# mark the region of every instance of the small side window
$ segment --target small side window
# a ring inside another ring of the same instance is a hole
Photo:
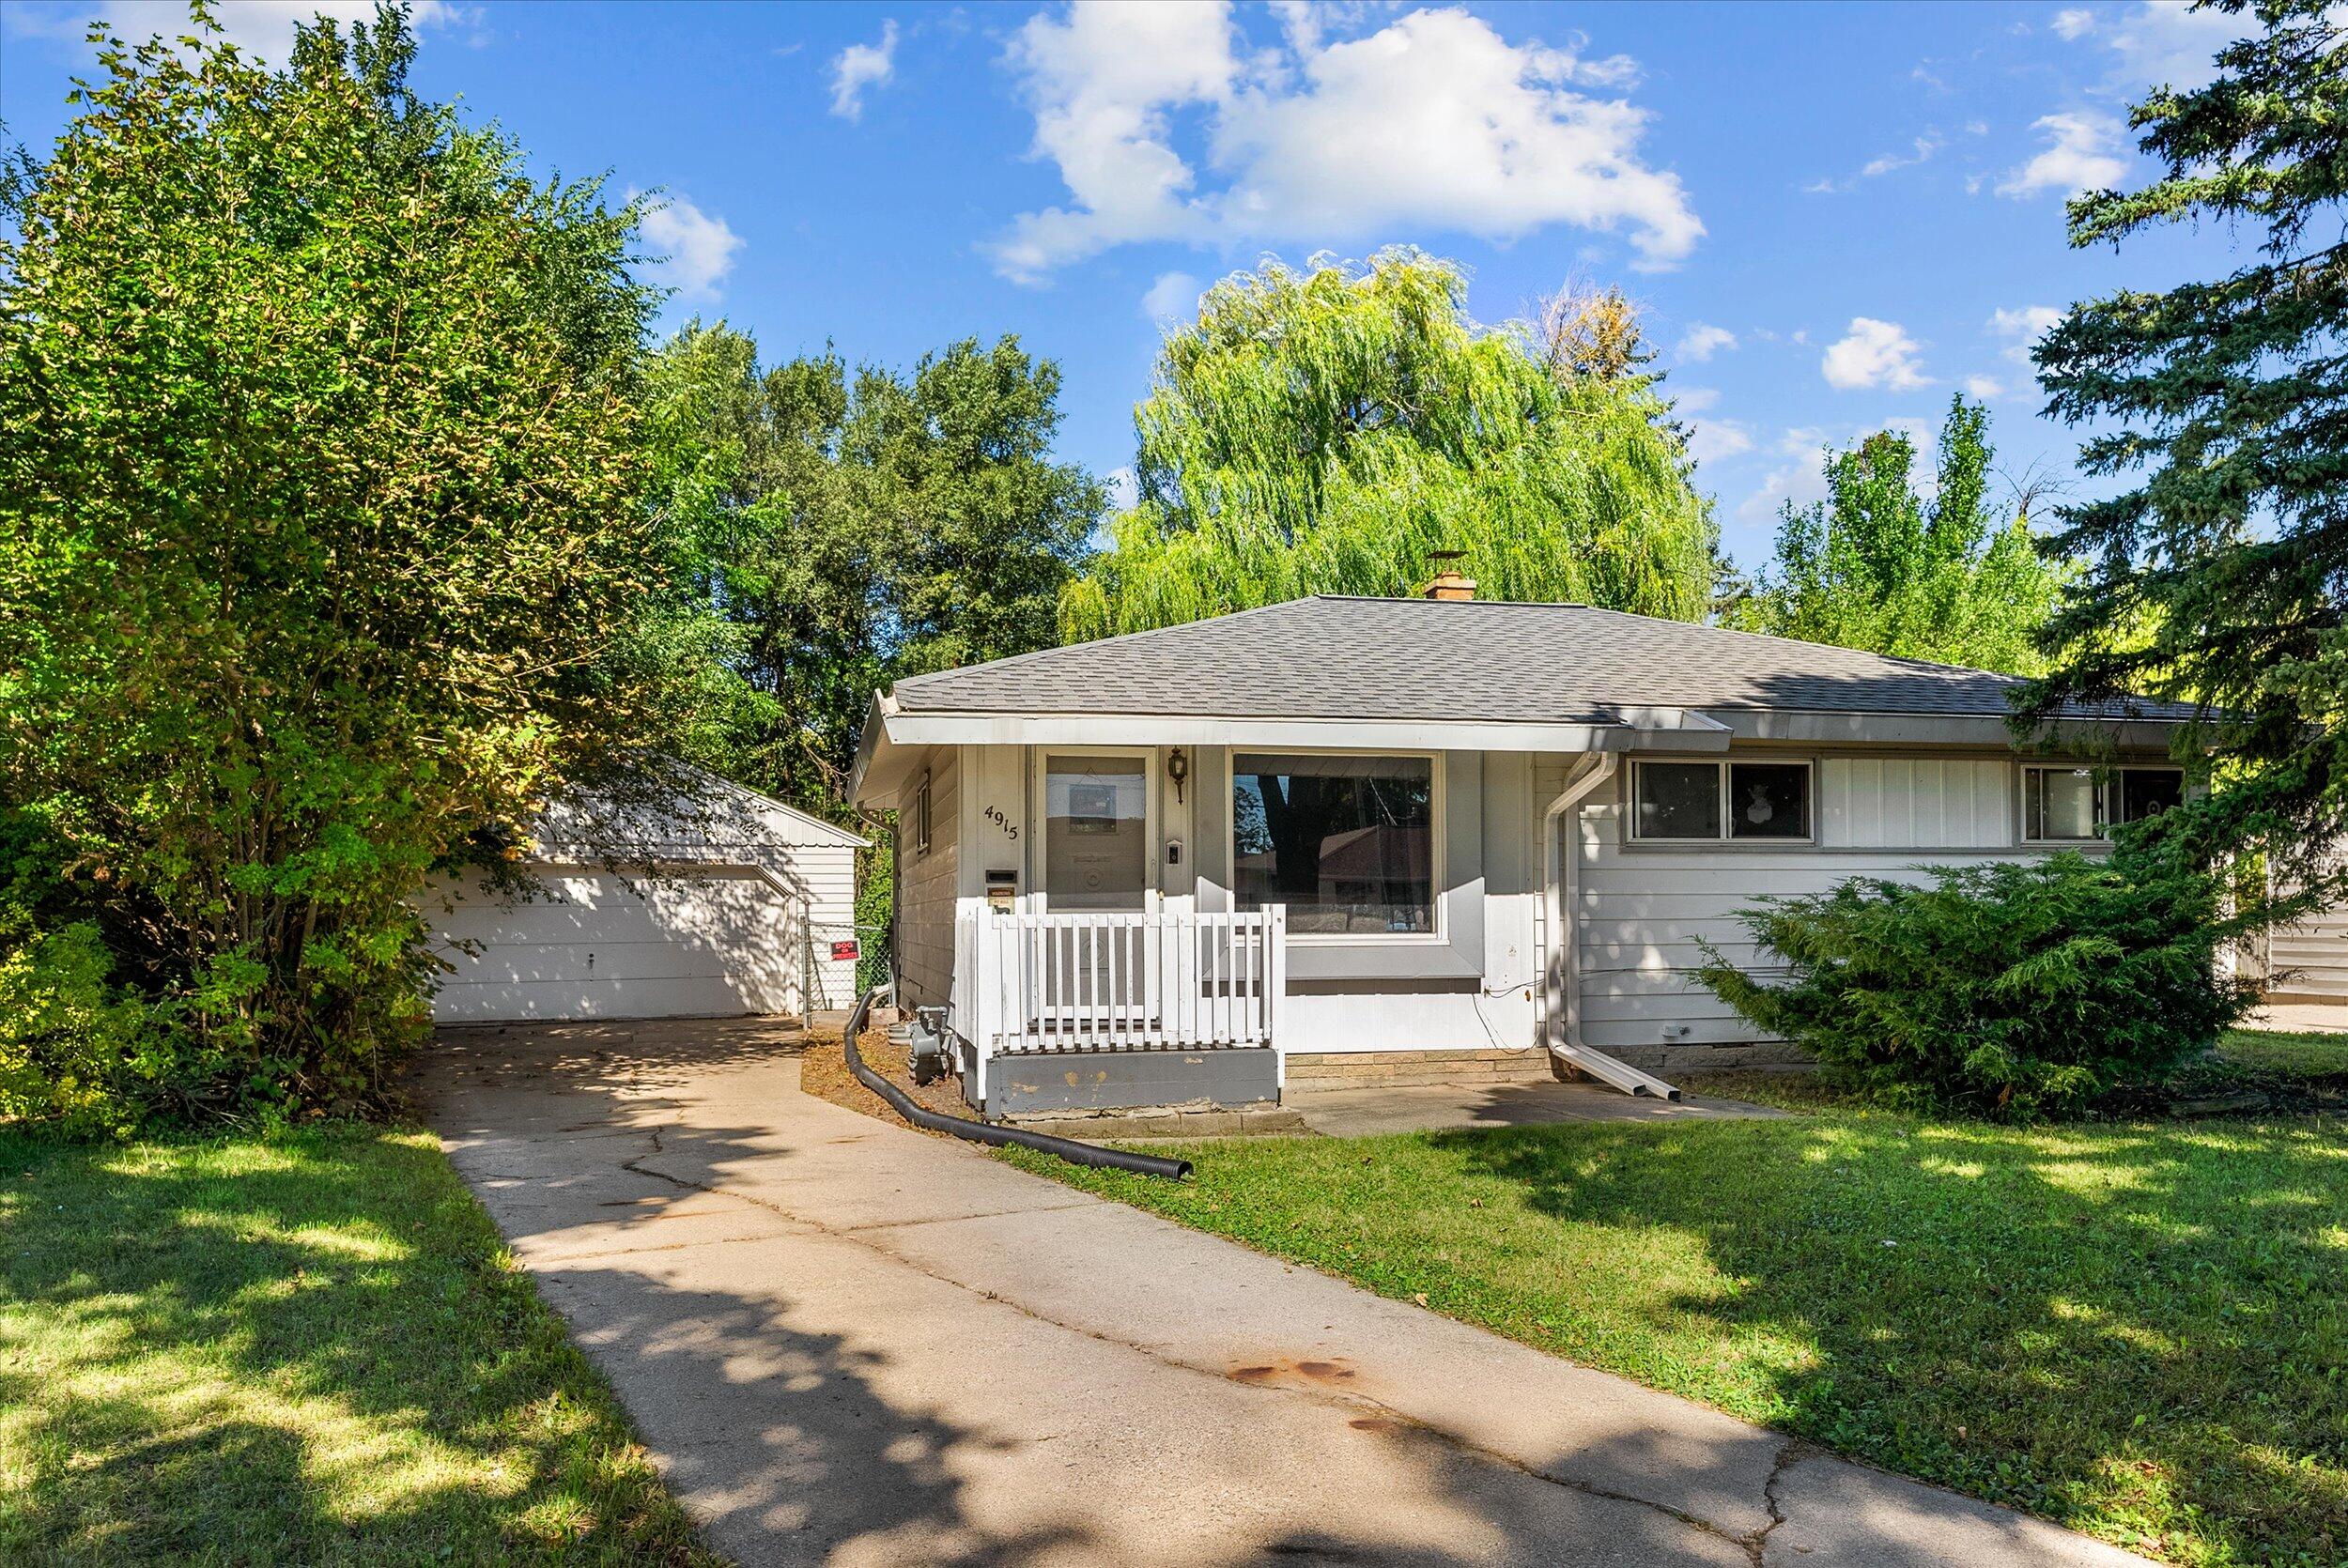
[[[2096,838],[2102,821],[2101,795],[2093,768],[2032,767],[2024,773],[2026,836],[2030,840],[2051,842],[2089,841]]]
[[[924,773],[918,785],[912,812],[914,845],[917,855],[925,854],[930,851],[932,829],[931,807],[932,795],[930,775]]]
[[[1810,767],[1805,763],[1733,762],[1729,764],[1729,834],[1734,838],[1769,839],[1807,839],[1810,836]]]
[[[1718,839],[1721,836],[1720,768],[1716,762],[1642,762],[1635,763],[1635,837],[1641,839]]]
[[[2138,822],[2161,813],[2182,803],[2184,792],[2184,775],[2182,769],[2133,768],[2122,772],[2117,782],[2117,822],[2124,824]]]

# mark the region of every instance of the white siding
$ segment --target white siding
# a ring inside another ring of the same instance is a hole
[[[833,942],[855,939],[868,947],[883,940],[883,932],[857,932],[855,929],[855,849],[830,846],[810,846],[791,851],[798,884],[808,903],[813,992],[808,1003],[814,1009],[849,1007],[855,1003],[857,961],[831,959]]]
[[[919,775],[898,800],[897,848],[898,906],[896,913],[900,1000],[906,1007],[948,1007],[950,995],[954,921],[958,890],[958,842],[960,817],[960,757],[954,748],[938,747],[930,752],[930,844],[925,853],[916,848],[915,807]]]
[[[1773,975],[1736,914],[1760,897],[1819,894],[1851,876],[1921,877],[1920,866],[2013,857],[2012,767],[2004,759],[1829,758],[1818,763],[1818,845],[1792,848],[1709,845],[1688,849],[1624,846],[1622,828],[1624,776],[1583,804],[1572,833],[1579,858],[1570,916],[1578,935],[1583,1037],[1599,1050],[1753,1042],[1769,1038],[1738,1016],[1694,978],[1706,940],[1752,974]],[[1536,815],[1563,789],[1572,758],[1542,758],[1535,782]]]
[[[2273,995],[2348,1000],[2348,909],[2336,908],[2316,913],[2293,926],[2273,930],[2268,943],[2268,991]]]
[[[2016,841],[2012,821],[2016,792],[2013,764],[2002,759],[1892,759],[1872,758],[1827,758],[1818,764],[1818,838],[1823,848],[2004,848]]]

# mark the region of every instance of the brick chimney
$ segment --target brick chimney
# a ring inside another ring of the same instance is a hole
[[[1440,601],[1467,601],[1474,600],[1476,583],[1458,570],[1454,563],[1466,552],[1456,550],[1429,551],[1429,559],[1439,563],[1433,576],[1421,592],[1422,598]]]

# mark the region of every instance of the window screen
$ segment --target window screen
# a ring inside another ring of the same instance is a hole
[[[1810,835],[1810,768],[1805,764],[1731,762],[1729,766],[1729,830],[1731,838],[1806,839]]]
[[[2100,818],[2097,784],[2092,768],[2031,768],[2025,771],[2026,837],[2033,840],[2062,841],[2093,839],[2096,835]]]
[[[1716,763],[1641,762],[1636,764],[1635,835],[1641,838],[1685,839],[1716,839],[1721,837],[1720,770]]]
[[[2136,822],[2156,815],[2180,804],[2183,798],[2184,777],[2182,770],[2150,768],[2125,770],[2117,776],[2118,804],[2117,821],[2124,823]]]

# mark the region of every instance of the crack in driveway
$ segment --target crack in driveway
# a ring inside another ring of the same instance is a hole
[[[1236,1376],[1239,1369],[1204,1364],[1141,1343],[1043,1313],[1001,1293],[954,1277],[883,1245],[873,1233],[1018,1214],[1089,1207],[1104,1200],[1087,1198],[1077,1203],[981,1214],[844,1227],[811,1218],[778,1202],[654,1168],[645,1162],[664,1152],[660,1127],[651,1128],[652,1152],[622,1162],[622,1169],[686,1190],[734,1199],[867,1251],[977,1299],[1000,1305],[1034,1322],[1143,1356],[1169,1369],[1274,1395],[1293,1395],[1322,1407],[1361,1410],[1435,1439],[1453,1451],[1584,1496],[1637,1506],[1738,1546],[1760,1568],[1763,1541],[1782,1521],[1772,1491],[1796,1444],[1788,1438],[1777,1454],[1763,1499],[1770,1522],[1751,1532],[1734,1532],[1716,1522],[1661,1502],[1537,1465],[1485,1446],[1454,1430],[1430,1422],[1359,1391],[1262,1381]]]

